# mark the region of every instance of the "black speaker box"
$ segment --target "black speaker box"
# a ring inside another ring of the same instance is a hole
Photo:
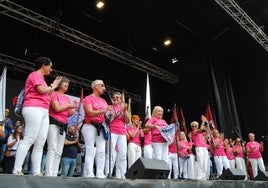
[[[226,170],[225,170],[219,178],[219,179],[224,180],[244,180],[245,178],[245,174],[239,169],[234,168],[230,168]]]
[[[163,160],[152,159],[138,158],[140,159],[136,160],[134,164],[130,167],[125,175],[126,178],[133,179],[167,179],[168,176],[170,171],[169,168],[168,164]]]
[[[263,171],[259,171],[258,174],[254,179],[254,180],[267,181],[268,181],[268,172],[267,171],[261,172]]]

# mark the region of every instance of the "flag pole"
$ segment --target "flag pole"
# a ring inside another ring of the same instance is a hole
[[[1,106],[0,111],[0,124],[2,124],[3,123],[5,119],[5,115],[6,101],[6,77],[7,69],[5,66],[4,68],[1,75],[0,80],[0,86],[1,90],[0,91],[1,91],[0,96],[0,102]],[[4,127],[6,126],[3,126],[3,130],[4,132]]]

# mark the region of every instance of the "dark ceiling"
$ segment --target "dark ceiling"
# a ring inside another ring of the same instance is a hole
[[[194,94],[185,94],[195,99],[186,99],[193,103],[197,102],[196,95],[200,97],[204,106],[208,100],[212,100],[213,96],[210,91],[208,66],[206,53],[211,46],[220,53],[231,55],[236,59],[237,54],[243,54],[247,43],[258,45],[256,41],[229,15],[213,0],[106,0],[105,10],[100,11],[95,8],[95,0],[48,0],[44,1],[28,0],[14,0],[13,2],[47,17],[55,20],[60,23],[131,54],[174,74],[179,77],[179,82],[174,85],[166,82],[159,78],[151,77],[151,85],[152,105],[160,104],[167,108],[175,102],[181,103],[183,97],[180,93],[191,87],[200,86],[200,82],[206,82],[202,93],[199,89],[192,90]],[[146,77],[145,73],[65,40],[45,32],[7,16],[0,14],[1,28],[0,45],[2,53],[27,60],[32,60],[37,54],[49,56],[53,59],[55,69],[91,80],[102,78],[106,84],[141,95],[144,99]],[[268,25],[268,0],[236,0],[235,2],[266,32]],[[172,38],[172,44],[169,48],[165,47],[162,44],[164,38]],[[171,59],[175,57],[179,60],[176,64],[171,64]],[[262,47],[258,46],[256,50],[263,51]],[[217,45],[210,45],[215,43],[217,40]],[[196,113],[201,114],[200,110]]]

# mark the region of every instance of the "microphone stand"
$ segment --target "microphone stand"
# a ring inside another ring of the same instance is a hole
[[[176,178],[181,179],[182,179],[180,172],[181,171],[180,166],[180,160],[178,150],[179,152],[179,145],[178,136],[180,133],[180,126],[179,128],[180,125],[177,119],[176,122],[177,126],[178,126],[176,131],[175,134],[176,148],[177,157],[178,161],[178,177]]]
[[[108,118],[109,120],[109,125],[108,123],[109,131],[109,137],[108,142],[109,158],[109,169],[108,178],[112,178],[112,173],[113,169],[110,168],[112,168],[111,164],[112,160],[112,153],[111,146],[112,148],[111,139],[111,122],[114,120],[110,117]],[[112,104],[113,109],[116,113],[115,107],[114,109],[114,105],[110,92],[108,92],[109,97]]]

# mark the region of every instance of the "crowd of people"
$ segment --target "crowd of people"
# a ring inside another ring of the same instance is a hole
[[[245,176],[245,180],[255,178],[259,171],[266,171],[262,155],[264,148],[262,142],[257,142],[253,133],[248,133],[248,143],[239,138],[233,139],[227,138],[215,128],[211,128],[206,118],[202,115],[199,121],[194,121],[190,123],[191,130],[181,130],[178,124],[170,143],[160,132],[169,125],[163,118],[164,111],[161,106],[154,106],[151,117],[142,123],[139,115],[135,114],[129,117],[128,105],[120,92],[113,92],[111,97],[111,106],[102,96],[106,90],[104,82],[98,79],[91,83],[92,92],[83,99],[84,114],[85,114],[83,125],[77,129],[77,125],[68,125],[68,118],[75,113],[76,107],[65,94],[68,90],[70,80],[62,76],[57,77],[48,85],[44,77],[50,75],[52,68],[52,60],[46,57],[38,57],[36,61],[37,69],[29,74],[25,83],[25,98],[22,112],[24,123],[18,120],[13,126],[13,122],[9,117],[9,108],[5,110],[6,117],[0,127],[0,166],[6,174],[24,175],[23,170],[27,169],[32,176],[73,176],[79,162],[80,168],[80,176],[91,178],[107,178],[114,177],[118,179],[126,179],[125,174],[140,157],[155,160],[163,160],[169,168],[169,173],[163,176],[168,179],[195,179],[200,180],[219,179],[226,169],[233,168],[239,168]]]

